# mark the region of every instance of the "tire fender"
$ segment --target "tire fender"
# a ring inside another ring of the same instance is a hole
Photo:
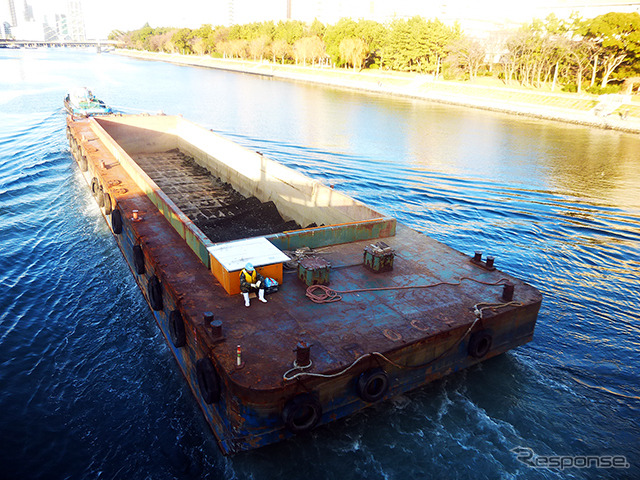
[[[290,432],[297,434],[306,432],[314,428],[319,422],[322,416],[322,408],[318,400],[311,394],[306,393],[297,395],[288,401],[285,405],[282,412],[282,418],[285,425]]]
[[[172,342],[175,347],[178,348],[184,347],[186,344],[186,333],[183,318],[179,310],[172,310],[169,316],[169,331]]]
[[[387,373],[381,368],[372,368],[364,372],[358,377],[357,384],[357,392],[361,399],[369,403],[373,403],[382,399],[388,391],[389,387],[389,381]]]
[[[133,261],[135,270],[137,274],[142,275],[146,273],[144,254],[140,245],[134,245],[132,249],[133,253]]]
[[[468,346],[468,351],[469,355],[475,358],[481,358],[487,355],[491,348],[492,344],[492,337],[490,333],[486,330],[482,330],[476,332],[471,335]]]
[[[97,194],[99,190],[100,185],[99,180],[95,177],[93,177],[91,183],[91,190],[94,197],[98,195]]]
[[[221,386],[219,377],[213,364],[209,358],[202,358],[196,364],[196,373],[198,384],[203,400],[208,404],[216,403],[220,400],[221,390]]]
[[[148,296],[149,302],[151,306],[154,311],[159,311],[163,310],[163,302],[162,287],[161,283],[156,275],[152,275],[148,282],[147,289]]]
[[[111,224],[114,234],[121,234],[122,232],[122,216],[121,211],[117,208],[111,212]]]

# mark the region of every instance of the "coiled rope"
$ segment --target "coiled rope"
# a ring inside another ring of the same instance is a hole
[[[433,284],[423,285],[417,285],[394,287],[383,287],[337,291],[330,288],[324,285],[312,285],[307,288],[305,295],[312,301],[319,304],[336,302],[342,300],[342,295],[356,293],[377,291],[400,290],[408,289],[431,288],[437,287],[442,285],[459,286],[463,280],[469,280],[481,284],[491,286],[497,286],[509,281],[507,278],[502,278],[493,283],[485,282],[469,277],[461,277],[459,281],[455,282],[438,282]]]

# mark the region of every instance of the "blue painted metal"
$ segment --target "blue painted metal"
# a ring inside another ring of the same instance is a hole
[[[282,250],[295,250],[302,247],[317,248],[326,246],[387,237],[395,235],[396,219],[389,217],[377,219],[345,224],[305,229],[271,235],[267,237],[273,244]]]

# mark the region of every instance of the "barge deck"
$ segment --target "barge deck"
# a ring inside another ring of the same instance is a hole
[[[532,340],[541,298],[538,290],[480,260],[475,260],[374,211],[356,201],[296,174],[255,152],[249,152],[177,117],[126,116],[95,119],[68,119],[68,134],[73,152],[168,343],[224,453],[234,453],[286,439],[499,354]],[[226,247],[252,248],[246,237],[255,237],[276,250],[306,252],[295,271],[282,271],[283,260],[260,266],[265,273],[276,272],[282,287],[263,304],[254,301],[248,309],[236,292],[238,271],[228,270],[217,256]],[[393,252],[392,268],[371,269],[371,245]],[[305,274],[318,274],[325,287],[309,288]],[[334,297],[317,298],[330,287]]]

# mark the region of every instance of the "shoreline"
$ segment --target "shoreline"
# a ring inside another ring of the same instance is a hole
[[[169,62],[180,65],[210,68],[328,86],[356,91],[424,100],[438,103],[468,107],[515,115],[619,131],[636,134],[640,133],[640,117],[628,116],[625,120],[616,114],[598,116],[594,112],[599,103],[596,96],[580,97],[574,94],[550,93],[467,84],[460,82],[438,81],[422,75],[399,72],[388,73],[378,70],[356,72],[343,69],[304,67],[242,60],[218,59],[210,57],[127,50],[117,50],[111,53],[144,60]],[[570,99],[581,104],[584,109],[554,107],[531,101],[526,101],[527,97],[542,101],[548,98],[565,101]],[[622,104],[640,111],[640,105],[636,101]]]

